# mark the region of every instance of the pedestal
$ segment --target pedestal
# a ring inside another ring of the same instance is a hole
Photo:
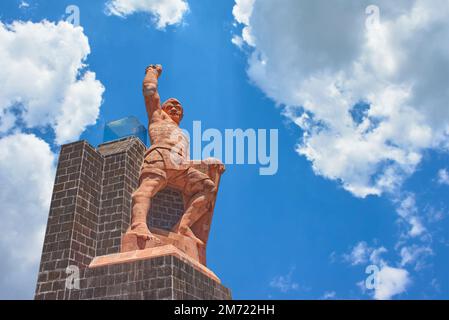
[[[114,254],[95,258],[85,272],[85,289],[81,289],[78,294],[73,291],[72,298],[87,299],[193,299],[222,300],[231,299],[231,292],[221,284],[217,276],[206,267],[196,262],[172,245],[159,247],[123,253]]]

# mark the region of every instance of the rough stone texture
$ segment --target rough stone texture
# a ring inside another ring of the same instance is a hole
[[[99,217],[97,253],[96,256],[120,252],[120,247],[121,237],[128,227],[130,219],[131,201],[131,194],[138,184],[138,174],[144,152],[146,147],[138,140],[123,139],[115,142],[99,145],[98,152],[104,157],[102,184],[101,205]]]
[[[182,193],[175,189],[167,187],[163,190],[157,193],[152,200],[150,211],[152,213],[148,215],[147,222],[148,226],[170,231],[180,219],[184,211],[184,206]]]
[[[121,299],[136,298],[162,297],[167,288],[166,283],[162,286],[158,275],[154,277],[146,274],[153,272],[149,265],[159,265],[168,273],[172,285],[170,297],[176,298],[181,297],[178,283],[184,281],[186,287],[181,296],[187,298],[202,298],[197,290],[207,290],[201,294],[218,299],[225,296],[215,295],[215,285],[222,286],[217,283],[206,288],[189,281],[206,276],[192,276],[198,272],[187,265],[181,268],[194,272],[186,278],[176,278],[175,274],[186,274],[178,272],[174,256],[171,261],[176,265],[161,263],[160,259],[136,262],[113,266],[90,269],[86,268],[94,257],[120,252],[121,236],[129,226],[131,207],[131,194],[138,185],[139,171],[146,147],[135,136],[116,141],[100,145],[97,150],[84,141],[80,141],[62,146],[57,170],[35,294],[35,299],[72,299],[107,298],[111,297],[109,286],[102,283],[110,281],[107,274],[114,274],[114,284],[118,283],[123,287],[138,282],[137,289],[144,285],[145,281],[136,279],[153,279],[156,286],[121,296]],[[159,192],[152,205],[149,226],[169,230],[178,220],[184,209],[180,191],[168,188]],[[77,266],[80,270],[81,290],[66,290],[65,282],[68,274],[65,269],[69,266]],[[98,286],[95,281],[101,281]]]
[[[188,264],[173,256],[166,256],[146,260],[142,260],[129,263],[110,265],[94,268],[84,270],[84,277],[81,281],[80,288],[89,288],[84,290],[71,290],[71,299],[148,299],[168,300],[179,299],[187,299],[192,300],[196,299],[223,300],[231,298],[230,291],[225,287],[196,270]]]
[[[97,219],[99,207],[102,158],[87,142],[82,141],[63,146],[61,150],[49,215],[37,283],[36,296],[48,299],[66,299],[65,285],[66,271],[67,266],[74,265],[80,268],[88,266],[95,254],[96,249]]]

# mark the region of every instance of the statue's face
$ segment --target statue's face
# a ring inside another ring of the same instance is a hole
[[[179,101],[173,98],[170,99],[168,99],[163,105],[161,109],[169,115],[171,119],[179,125],[182,119],[183,115],[183,109]]]

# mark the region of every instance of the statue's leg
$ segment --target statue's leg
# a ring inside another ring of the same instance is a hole
[[[166,179],[165,175],[152,173],[148,173],[141,182],[139,187],[132,195],[132,218],[130,227],[127,232],[129,234],[134,234],[141,238],[154,242],[155,245],[160,244],[160,240],[149,231],[147,224],[147,217],[151,204],[151,200],[159,190],[166,186]]]
[[[212,200],[214,195],[215,185],[209,177],[196,169],[191,169],[185,178],[186,180],[186,190],[184,190],[184,194],[189,198],[185,212],[178,223],[174,228],[175,231],[191,238],[204,245],[206,239],[202,239],[201,235],[195,235],[191,228],[197,221],[212,210]]]

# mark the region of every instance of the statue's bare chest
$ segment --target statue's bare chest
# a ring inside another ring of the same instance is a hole
[[[182,143],[184,144],[188,144],[188,140],[180,127],[177,124],[170,120],[161,121],[155,122],[150,124],[149,129],[150,140],[152,145],[158,144],[171,145]]]

